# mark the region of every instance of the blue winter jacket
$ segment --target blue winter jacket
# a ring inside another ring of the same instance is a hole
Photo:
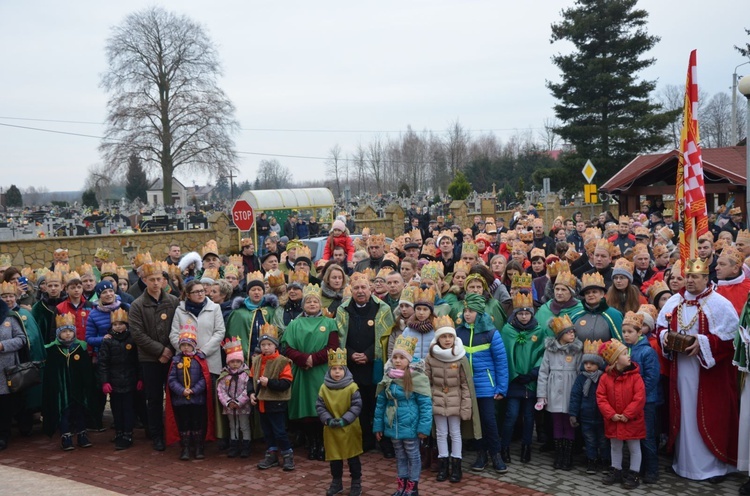
[[[587,397],[583,397],[583,387],[586,381],[587,377],[581,374],[576,379],[572,387],[569,408],[569,415],[575,417],[580,421],[604,422],[602,416],[597,404],[596,395],[597,389],[602,376],[596,383],[592,383]]]
[[[475,392],[477,398],[495,397],[496,393],[507,397],[508,387],[508,363],[504,344],[500,333],[494,326],[488,314],[482,314],[481,319],[479,315],[472,330],[463,322],[456,328],[457,336],[461,338],[465,348],[467,357],[472,367]]]
[[[660,377],[660,365],[658,356],[646,337],[641,336],[635,344],[631,345],[627,345],[630,350],[631,360],[638,364],[639,368],[646,390],[646,403],[662,404],[664,400],[661,388],[659,383]]]
[[[89,349],[96,353],[101,345],[103,338],[111,329],[111,312],[104,311],[97,305],[90,313],[87,321],[85,338]],[[129,312],[130,305],[120,301],[120,308]]]
[[[380,392],[377,397],[373,426],[373,432],[382,432],[385,436],[395,439],[416,439],[420,433],[428,437],[431,433],[433,417],[432,412],[432,398],[413,392],[407,398],[402,387],[392,382],[388,389],[392,399],[388,398],[386,390]],[[391,426],[386,416],[386,408],[390,406],[396,406],[396,412]]]

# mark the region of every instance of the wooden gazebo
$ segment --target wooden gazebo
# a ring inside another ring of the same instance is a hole
[[[639,155],[600,187],[600,191],[618,196],[620,214],[624,215],[639,209],[641,196],[645,196],[650,199],[660,198],[664,195],[674,195],[679,151],[674,150],[664,153]],[[725,204],[729,196],[734,196],[736,205],[745,205],[746,191],[746,147],[742,146],[720,148],[706,148],[702,150],[703,167],[708,210],[712,211],[715,204]]]

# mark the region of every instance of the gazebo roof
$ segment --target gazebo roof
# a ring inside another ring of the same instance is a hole
[[[675,184],[677,163],[680,151],[675,150],[664,153],[639,155],[598,189],[609,193],[616,192],[625,192],[635,185],[648,186],[662,181],[668,184]],[[706,183],[726,182],[736,185],[746,185],[746,147],[742,146],[720,148],[706,148],[702,149],[703,166]]]

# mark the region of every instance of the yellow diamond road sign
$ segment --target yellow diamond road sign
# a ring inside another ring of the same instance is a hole
[[[587,161],[582,170],[582,174],[589,184],[591,183],[597,171],[596,169],[590,160]]]

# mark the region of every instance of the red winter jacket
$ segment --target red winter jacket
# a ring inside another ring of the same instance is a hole
[[[69,299],[66,299],[56,306],[58,315],[69,313],[73,313],[75,316],[76,332],[76,339],[83,341],[86,341],[86,328],[87,322],[90,312],[93,308],[93,304],[83,298],[77,308],[73,306]]]
[[[347,255],[347,261],[352,261],[352,258],[355,251],[354,245],[350,236],[346,234],[342,234],[336,237],[331,234],[326,241],[324,249],[323,260],[327,261],[331,259],[334,247],[340,246],[344,247]],[[331,247],[331,240],[333,240],[333,247]]]
[[[646,400],[645,386],[637,364],[633,362],[631,367],[622,373],[618,372],[614,366],[609,367],[600,379],[596,394],[597,403],[605,423],[605,434],[607,438],[623,440],[644,439],[646,435],[646,428],[644,412]],[[626,422],[615,422],[610,419],[616,414],[622,414],[629,420]]]

